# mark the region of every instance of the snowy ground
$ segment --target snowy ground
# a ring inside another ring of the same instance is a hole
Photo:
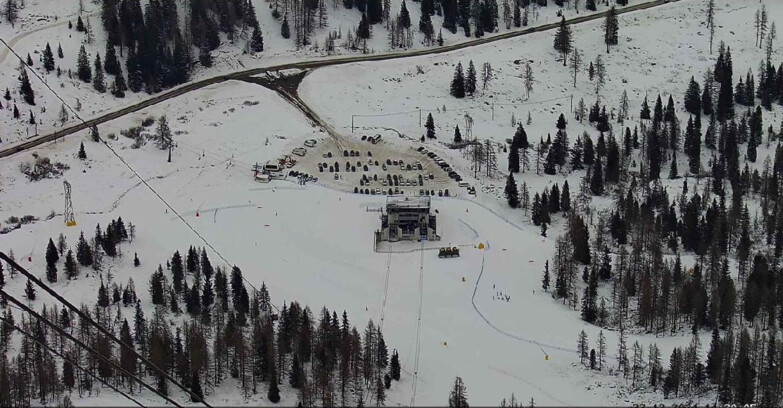
[[[272,92],[241,81],[212,86],[101,126],[101,135],[117,134],[109,144],[167,201],[232,264],[237,264],[257,287],[265,281],[276,305],[295,299],[314,308],[346,309],[354,322],[361,327],[369,318],[382,323],[387,343],[401,353],[403,379],[392,387],[387,405],[444,405],[454,376],[464,377],[472,405],[493,405],[513,392],[522,402],[534,397],[537,405],[598,405],[661,401],[661,395],[627,395],[625,380],[585,371],[576,364],[576,334],[584,329],[593,345],[599,331],[539,290],[543,263],[552,256],[554,238],[562,232],[562,222],[556,222],[545,239],[520,211],[511,211],[489,193],[480,192],[478,198],[434,199],[442,241],[423,246],[463,245],[460,259],[441,259],[418,244],[394,243],[391,254],[373,252],[372,233],[379,225],[378,213],[366,211],[381,206],[385,197],[349,194],[339,191],[351,186],[327,181],[300,186],[290,180],[259,184],[252,180],[251,165],[282,156],[312,137],[328,145],[328,136],[305,121],[302,115]],[[445,55],[386,63],[360,64],[316,70],[305,80],[300,95],[342,134],[350,135],[350,114],[432,110],[441,140],[450,140],[454,124],[463,125],[465,110],[475,119],[473,134],[500,142],[513,135],[511,112],[523,121],[529,109],[534,123],[526,128],[532,142],[552,131],[559,112],[569,113],[570,93],[592,104],[595,93],[581,72],[577,90],[570,88],[569,74],[555,59],[550,32]],[[148,301],[147,277],[176,250],[204,244],[106,148],[81,136],[34,149],[36,153],[71,165],[64,177],[72,184],[78,227],[65,228],[60,212],[63,204],[61,179],[30,183],[18,172],[19,163],[33,159],[29,152],[0,160],[0,224],[10,216],[34,215],[42,220],[0,237],[2,251],[13,250],[22,264],[43,277],[46,240],[63,232],[72,246],[82,228],[89,237],[95,227],[119,216],[137,225],[137,240],[121,248],[125,256],[110,265],[114,280],[125,283],[132,276],[143,301]],[[702,1],[686,0],[651,17],[641,12],[621,17],[621,44],[605,60],[610,76],[601,99],[615,106],[626,85],[634,116],[646,90],[682,96],[690,74],[698,76],[713,64],[699,16]],[[756,66],[762,52],[752,47],[752,16],[758,4],[754,0],[719,4],[718,33],[732,48],[735,76]],[[487,91],[458,102],[447,94],[454,63],[472,60],[478,65],[490,60],[498,75]],[[169,118],[177,145],[171,162],[151,143],[136,151],[119,131],[165,113]],[[386,127],[415,138],[422,133],[417,114],[361,122],[354,137]],[[76,281],[54,284],[59,293],[72,300],[94,303],[99,279],[85,273]],[[537,81],[529,102],[565,97],[556,101],[511,107],[502,103],[524,103],[516,60],[532,60]],[[586,49],[585,60],[593,59],[602,45],[599,22],[574,28],[577,47]],[[631,335],[628,344],[657,342],[663,355],[691,340],[689,335],[660,338]],[[404,154],[420,143],[386,132],[384,148]],[[468,161],[435,142],[426,142],[466,176]],[[538,177],[528,172],[523,178],[535,192],[563,177]],[[221,404],[242,403],[228,386],[207,399]],[[615,366],[616,335],[607,331],[609,366]],[[322,153],[317,149],[299,165],[310,172]],[[104,390],[102,396],[79,403],[103,405],[113,393]],[[16,277],[6,287],[20,295],[25,281]],[[83,137],[89,161],[81,162],[75,156]],[[571,119],[568,130],[572,141],[584,128]],[[782,15],[783,4],[768,2],[771,17]],[[282,403],[294,404],[297,398],[284,386]],[[648,38],[649,32],[668,32],[659,44]],[[132,252],[140,254],[142,268],[132,268]],[[765,112],[765,125],[781,123],[779,118]],[[267,405],[264,391],[249,403]],[[568,176],[574,194],[580,173]],[[640,67],[655,54],[657,64]],[[52,220],[43,221],[53,209],[57,214]],[[94,100],[95,109],[110,102]],[[424,67],[424,74],[416,74],[416,64]],[[414,370],[419,380],[413,394]],[[760,150],[760,164],[769,150]],[[388,261],[389,285],[384,291]],[[422,325],[416,337],[420,309]],[[473,247],[484,242],[484,251]],[[414,366],[420,348],[418,370]]]
[[[85,45],[85,35],[75,30],[78,7],[78,0],[57,0],[57,7],[53,7],[55,0],[27,0],[25,9],[20,10],[19,22],[13,27],[4,22],[0,26],[0,37],[7,41],[23,59],[29,52],[34,62],[33,68],[75,109],[78,100],[82,106],[79,115],[85,119],[135,103],[150,96],[145,93],[126,92],[126,98],[118,99],[107,93],[98,95],[89,83],[83,83],[75,76],[77,56],[80,46],[84,43],[92,66],[96,53],[105,54],[105,38],[100,20],[100,5],[85,0],[84,20],[89,20],[93,27],[94,41]],[[329,19],[326,26],[316,30],[313,39],[321,48],[317,50],[309,47],[297,49],[293,41],[280,36],[280,22],[271,16],[272,3],[262,0],[253,0],[264,38],[265,52],[255,55],[243,54],[244,44],[249,39],[250,32],[239,32],[237,43],[231,44],[223,37],[224,43],[213,52],[214,66],[208,69],[198,65],[192,75],[194,80],[247,69],[316,58],[329,57],[322,49],[323,42],[331,30],[342,34],[342,38],[336,40],[337,54],[359,53],[343,47],[344,40],[348,32],[354,30],[362,15],[355,9],[347,10],[342,6],[328,1]],[[34,76],[29,75],[36,97],[36,106],[30,106],[22,102],[19,95],[18,74],[19,61],[4,46],[0,51],[0,92],[8,87],[12,94],[10,109],[6,100],[0,100],[4,108],[0,113],[0,143],[11,143],[26,139],[37,134],[46,134],[77,121],[72,112],[64,126],[58,119],[62,103]],[[390,52],[385,25],[381,24],[374,27],[373,36],[368,43],[369,52]],[[62,76],[58,78],[55,72],[45,74],[40,57],[48,41],[55,54],[55,64],[63,70]],[[531,12],[530,25],[544,24],[556,18],[557,7],[552,6]],[[470,40],[461,31],[454,35],[444,29],[443,36],[446,44]],[[419,23],[420,6],[410,0],[407,5],[414,27]],[[413,49],[425,47],[421,33],[414,29]],[[399,11],[402,0],[395,0],[391,2],[393,17]],[[22,117],[16,120],[12,118],[13,101],[17,104]],[[36,116],[39,125],[28,125],[30,110]],[[438,29],[442,24],[442,17],[434,16],[433,25]],[[62,44],[64,59],[56,57],[58,44]],[[566,18],[577,14],[572,8],[564,11]],[[107,87],[111,86],[112,76],[106,75]],[[68,30],[68,20],[73,22],[75,28]],[[502,23],[498,33],[508,31]],[[124,57],[120,56],[121,65],[125,71]],[[74,71],[73,78],[68,77],[68,69]],[[606,6],[600,4],[599,11],[605,10]]]
[[[285,180],[262,185],[253,181],[247,164],[276,157],[304,140],[320,135],[298,117],[298,113],[268,90],[244,83],[226,83],[110,123],[104,134],[115,133],[149,115],[188,116],[189,122],[172,121],[172,130],[181,132],[171,165],[165,162],[166,154],[150,144],[136,151],[124,137],[110,143],[174,208],[230,262],[240,266],[248,279],[256,285],[266,282],[276,304],[296,299],[315,308],[346,309],[357,324],[382,318],[388,343],[399,350],[405,374],[390,394],[390,403],[411,404],[416,345],[420,344],[419,379],[414,403],[421,405],[443,404],[454,376],[464,377],[473,404],[497,404],[499,396],[514,394],[526,400],[533,396],[538,404],[574,405],[624,402],[613,388],[597,388],[582,369],[574,369],[576,333],[584,328],[594,340],[598,329],[586,325],[539,290],[541,267],[551,252],[552,240],[540,237],[535,229],[517,227],[471,200],[434,198],[442,242],[426,244],[427,249],[441,244],[464,245],[460,259],[439,259],[433,250],[418,251],[419,244],[395,243],[392,254],[372,252],[372,233],[379,225],[378,213],[366,211],[381,206],[385,197],[344,194],[313,183],[303,187]],[[104,147],[85,140],[89,160],[85,165],[75,158],[79,137],[37,149],[37,153],[72,165],[65,177],[74,185],[73,195],[78,227],[66,229],[59,214],[49,221],[40,221],[0,237],[0,249],[13,251],[26,267],[43,277],[46,240],[63,232],[72,246],[83,228],[89,236],[96,223],[104,224],[118,216],[137,225],[137,240],[121,249],[126,256],[110,264],[114,281],[124,282],[132,276],[143,301],[147,299],[146,280],[158,263],[164,263],[174,250],[203,244]],[[30,158],[28,153],[3,161],[0,219],[28,214],[44,219],[51,209],[60,210],[63,198],[60,179],[29,183],[15,170],[19,162]],[[70,300],[93,302],[99,277],[85,273],[75,281],[60,281],[53,286]],[[17,277],[6,286],[13,292],[21,293],[24,281]],[[223,388],[214,401],[240,402]],[[131,267],[132,251],[140,254],[142,268]],[[419,340],[416,335],[420,295],[422,326]],[[502,334],[482,319],[471,302],[475,288],[475,306]],[[273,128],[260,132],[256,131],[259,118]],[[390,266],[388,293],[383,292],[389,258]],[[610,351],[614,348],[615,336],[607,332]],[[81,401],[92,405],[107,401],[101,398]],[[497,300],[498,291],[510,297],[509,301]],[[665,350],[678,339],[664,339]],[[284,391],[285,401],[295,402],[295,397]],[[479,242],[488,245],[484,251],[474,248]],[[420,268],[423,264],[423,285],[419,284]],[[258,105],[246,106],[244,101],[259,101]]]
[[[598,97],[608,112],[617,111],[622,91],[628,91],[631,120],[625,123],[633,130],[643,98],[648,95],[651,109],[659,92],[665,105],[669,94],[673,94],[683,127],[688,118],[681,101],[691,76],[702,82],[704,72],[713,68],[719,41],[723,40],[731,48],[735,80],[751,69],[756,77],[759,62],[766,57],[764,51],[754,46],[753,15],[761,5],[755,0],[717,3],[714,53],[710,56],[708,32],[702,21],[704,2],[700,0],[684,0],[651,12],[643,11],[620,15],[620,44],[605,54],[601,21],[572,26],[574,45],[582,54],[584,66],[577,76],[577,87],[573,87],[572,71],[562,65],[562,58],[552,47],[553,32],[545,32],[440,55],[377,63],[359,63],[320,69],[307,76],[300,89],[300,95],[320,116],[339,131],[350,134],[352,119],[356,134],[373,132],[381,128],[418,137],[426,131],[420,124],[419,115],[433,114],[438,141],[423,144],[459,166],[463,176],[473,174],[459,153],[446,149],[442,142],[451,142],[456,124],[466,136],[466,114],[473,119],[473,135],[480,140],[489,139],[501,143],[515,134],[511,119],[525,122],[529,113],[533,122],[525,127],[531,144],[556,134],[556,119],[562,112],[568,121],[568,132],[571,143],[586,130],[596,142],[598,133],[593,127],[576,121],[571,113],[583,98],[588,110]],[[475,96],[459,100],[449,95],[449,86],[457,63],[461,62],[465,71],[472,59],[480,78],[482,64],[490,62],[495,75],[485,91],[480,84]],[[607,69],[606,84],[597,95],[594,81],[589,81],[586,66],[600,54]],[[525,61],[530,61],[536,83],[527,99],[522,76]],[[536,177],[529,174],[522,177],[535,193],[551,182],[553,177]],[[764,128],[772,124],[777,131],[783,117],[778,106],[773,112],[764,111]],[[765,2],[772,20],[783,15],[783,2]],[[778,41],[773,53],[773,61],[779,61],[783,54]],[[687,169],[687,160],[679,153],[680,175]],[[506,154],[499,154],[499,169],[506,171]],[[760,151],[755,167],[761,168],[766,151]],[[578,185],[578,178],[569,177],[572,194]],[[620,134],[625,127],[613,122],[615,134]],[[495,182],[501,194],[505,179]],[[530,151],[531,166],[535,170],[535,155]],[[704,164],[709,156],[708,149],[704,149]],[[649,33],[666,33],[653,37]]]

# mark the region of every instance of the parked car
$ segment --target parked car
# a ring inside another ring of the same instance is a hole
[[[317,141],[314,139],[309,139],[304,142],[305,147],[306,146],[309,147],[313,147],[316,145]]]

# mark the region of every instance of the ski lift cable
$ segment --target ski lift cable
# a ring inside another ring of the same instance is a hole
[[[0,320],[6,325],[19,332],[28,338],[64,360],[98,381],[105,385],[142,408],[147,408],[141,403],[132,397],[90,371],[78,363],[67,357],[50,346],[38,339],[34,336],[17,325],[12,323],[1,316]],[[18,310],[23,310],[15,306],[10,305]]]
[[[101,360],[111,365],[125,374],[129,376],[154,393],[178,408],[183,407],[175,401],[159,392],[157,389],[147,384],[136,376],[124,369],[115,362],[85,344],[68,333],[57,325],[45,318],[4,290],[0,288],[0,294],[9,300],[16,306],[50,327],[76,344],[94,355]],[[5,255],[0,252],[0,255]]]

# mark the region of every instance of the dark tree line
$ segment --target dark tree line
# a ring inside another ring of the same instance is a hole
[[[340,315],[323,307],[317,314],[295,301],[276,311],[265,285],[249,291],[240,269],[213,266],[205,249],[190,247],[183,255],[178,251],[151,275],[148,286],[153,303],[152,316],[145,315],[151,308],[139,301],[133,279],[124,285],[101,279],[94,305],[82,304],[81,310],[103,326],[116,333],[120,339],[200,396],[208,396],[230,377],[239,383],[244,398],[263,392],[272,403],[279,402],[282,387],[296,392],[302,406],[384,404],[387,389],[401,377],[399,355],[386,344],[381,328],[370,321],[361,333],[344,312]],[[0,403],[4,406],[29,406],[33,400],[43,403],[60,402],[66,390],[89,396],[100,387],[90,376],[21,335],[21,350],[12,345],[13,330],[4,324],[0,334]],[[13,313],[6,307],[2,317],[12,322],[17,321],[39,341],[60,350],[67,358],[105,381],[133,392],[141,387],[129,374],[136,375],[165,395],[172,391],[166,378],[148,369],[127,350],[117,345],[66,309],[43,305],[41,314],[120,366],[120,370],[66,340],[56,332],[32,318]],[[121,218],[111,222],[103,232],[98,225],[94,240],[87,244],[83,233],[77,243],[77,263],[62,237],[56,246],[53,240],[47,251],[47,261],[58,262],[54,257],[66,253],[65,269],[76,268],[75,279],[79,266],[95,266],[97,253],[118,257],[120,242],[133,239],[135,230],[131,223],[127,229]],[[28,280],[29,299],[34,299],[34,290]],[[176,325],[170,324],[172,317],[181,315]],[[140,266],[136,254],[133,265]]]

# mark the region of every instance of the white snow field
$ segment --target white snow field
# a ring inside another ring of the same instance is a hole
[[[442,242],[385,244],[381,248],[393,253],[373,252],[372,232],[380,226],[379,214],[367,210],[382,207],[385,197],[345,193],[350,187],[313,172],[313,154],[293,169],[306,168],[322,180],[302,186],[290,180],[260,184],[253,180],[251,166],[289,153],[309,137],[324,142],[328,136],[308,123],[303,115],[269,90],[244,82],[226,82],[188,94],[100,126],[100,132],[123,160],[161,196],[156,196],[106,147],[89,140],[85,132],[0,161],[0,228],[9,216],[33,215],[40,220],[0,237],[0,250],[12,250],[21,264],[43,278],[46,242],[63,232],[72,247],[83,229],[89,237],[98,222],[103,226],[119,216],[137,226],[135,241],[122,247],[123,258],[106,261],[114,281],[125,283],[132,277],[143,303],[149,306],[148,279],[158,264],[164,264],[174,251],[205,243],[161,201],[166,200],[218,253],[209,250],[213,265],[237,265],[256,287],[265,282],[276,306],[295,300],[317,311],[323,306],[336,311],[346,310],[353,323],[362,328],[370,318],[382,325],[388,346],[399,350],[403,371],[401,381],[392,385],[386,405],[445,405],[455,376],[464,378],[471,405],[495,405],[513,393],[523,402],[534,398],[536,405],[621,405],[663,402],[661,393],[629,394],[629,382],[606,371],[587,371],[577,362],[577,334],[584,329],[593,348],[600,328],[584,323],[578,314],[540,291],[543,263],[553,255],[555,238],[563,231],[563,221],[556,220],[545,239],[520,210],[510,210],[501,197],[503,179],[469,181],[486,187],[476,198],[433,198]],[[571,93],[589,105],[595,101],[594,84],[585,82],[586,72],[580,71],[576,90],[552,48],[552,31],[447,54],[399,61],[349,65],[312,71],[300,89],[301,97],[342,134],[350,135],[350,114],[388,114],[405,111],[433,112],[440,142],[450,140],[455,123],[465,132],[465,112],[474,117],[474,135],[500,142],[513,135],[511,113],[523,122],[530,110],[533,122],[526,127],[531,143],[553,131],[557,115],[565,113],[572,142],[584,129],[596,136],[595,130],[579,124],[569,114]],[[652,105],[657,92],[674,95],[679,110],[688,79],[713,66],[716,53],[709,55],[701,0],[683,0],[661,9],[620,16],[620,44],[605,55],[599,21],[574,27],[577,48],[586,50],[585,62],[601,53],[608,70],[608,82],[600,94],[607,107],[616,106],[623,89],[628,90],[633,117],[647,91]],[[732,48],[735,76],[755,68],[763,53],[752,43],[752,15],[759,6],[758,0],[718,1],[716,45],[721,38]],[[419,142],[396,137],[397,131],[415,139],[422,133],[417,113],[360,119],[355,135],[382,133],[388,150],[414,148]],[[28,182],[18,169],[21,163],[33,160],[31,152],[70,165],[63,178],[71,183],[78,227],[64,226],[62,179]],[[151,140],[138,150],[119,131],[165,113],[177,142],[171,164]],[[492,63],[496,76],[487,90],[459,102],[447,94],[455,63],[472,60],[479,72],[484,61]],[[61,276],[54,288],[71,301],[94,303],[101,278],[84,269],[77,280],[67,281]],[[107,95],[98,97],[70,82],[60,90],[70,98],[81,97],[87,117],[145,96],[133,95],[119,102]],[[248,401],[228,382],[206,398],[215,405],[270,405],[263,389]],[[692,338],[687,334],[662,337],[629,334],[628,345],[658,343],[663,357]],[[55,30],[64,42],[67,24],[19,39],[20,50],[39,48]],[[465,177],[470,175],[468,160],[435,142],[426,142]],[[530,185],[531,195],[565,176],[541,177],[530,170],[516,180]],[[25,126],[11,122],[9,110],[1,114],[2,138],[25,138]],[[537,81],[526,105],[520,72],[525,60],[531,61]],[[78,405],[128,404],[119,396],[104,388],[100,396],[78,399]],[[279,61],[312,55],[311,51],[292,53],[265,31],[271,53],[279,52]],[[48,122],[53,122],[59,108],[33,79],[35,93],[46,101]],[[617,333],[606,331],[609,367],[616,367]],[[461,245],[460,258],[438,259],[436,246]],[[264,2],[255,4],[265,30],[276,30]],[[281,405],[297,404],[296,392],[283,384]],[[21,295],[26,282],[18,276],[8,280],[7,290]],[[780,108],[765,113],[764,126],[780,124]],[[772,18],[783,16],[782,2],[765,2]],[[2,69],[0,84],[16,84],[14,70]],[[583,172],[568,175],[573,198]],[[50,2],[28,0],[29,10],[46,9]],[[83,163],[75,156],[82,140],[89,159]],[[67,58],[75,58],[79,39],[68,44]],[[149,404],[160,404],[159,400],[143,392],[140,397]],[[418,6],[410,2],[411,20],[418,21]],[[53,300],[40,293],[35,309]],[[771,150],[762,145],[756,167]],[[0,54],[0,67],[17,66]],[[592,201],[599,209],[611,200],[607,197]],[[132,267],[133,252],[139,254],[142,266]],[[220,64],[215,71],[196,73],[205,77],[228,67]],[[506,170],[505,154],[499,154],[499,169]],[[3,24],[0,35],[16,34]],[[29,19],[25,30],[41,26]],[[62,17],[75,12],[63,7]],[[681,173],[687,167],[681,154]],[[245,66],[253,57],[242,56]],[[677,189],[682,181],[667,184]]]
[[[86,35],[75,30],[76,20],[79,13],[78,0],[26,0],[26,7],[19,12],[19,20],[14,27],[4,22],[0,26],[0,36],[24,59],[29,52],[34,63],[32,68],[75,109],[78,100],[83,106],[79,114],[85,120],[132,104],[151,96],[143,92],[139,93],[127,92],[125,98],[116,98],[109,93],[99,94],[94,91],[91,83],[83,83],[76,77],[76,64],[79,48],[84,44],[92,67],[96,53],[105,56],[105,35],[101,26],[101,4],[84,1],[85,11],[82,18],[91,22],[94,39],[91,44],[86,44]],[[355,30],[362,14],[356,9],[346,10],[340,2],[327,2],[329,16],[326,26],[316,29],[312,39],[320,48],[307,47],[298,49],[292,39],[284,39],[280,34],[280,22],[271,15],[273,1],[252,0],[264,37],[264,52],[253,55],[243,53],[251,32],[239,32],[235,43],[231,44],[221,32],[222,44],[213,54],[214,64],[208,69],[197,64],[191,78],[197,80],[252,68],[276,65],[289,62],[361,53],[344,46],[347,33]],[[78,122],[71,111],[64,125],[58,120],[62,102],[49,92],[41,81],[30,74],[30,81],[36,97],[36,106],[30,106],[22,102],[19,92],[18,70],[19,60],[3,46],[0,50],[0,92],[8,86],[21,114],[20,119],[12,119],[13,104],[1,99],[4,110],[0,110],[0,145],[24,140],[36,134],[47,134]],[[368,53],[389,52],[387,29],[383,23],[373,26],[373,35],[368,42]],[[413,48],[426,48],[423,35],[417,30],[421,6],[410,0],[407,4],[413,26]],[[531,8],[530,26],[544,24],[556,20],[556,6],[539,9]],[[63,74],[57,78],[56,71],[46,74],[41,59],[47,41],[55,54],[55,64],[61,68]],[[331,31],[343,34],[335,42],[336,52],[329,56],[323,49],[324,40]],[[443,29],[443,37],[446,44],[470,40],[460,30],[455,34]],[[390,1],[392,18],[399,12],[402,0]],[[27,124],[31,110],[39,122],[37,126]],[[442,17],[435,15],[432,20],[437,30],[442,26]],[[563,14],[567,17],[578,15],[573,9],[564,9]],[[57,58],[57,45],[62,44],[64,59]],[[509,31],[501,21],[498,31],[490,36]],[[118,54],[121,65],[126,74],[125,57]],[[113,76],[106,75],[107,89],[112,84]],[[598,12],[606,10],[607,5],[598,4]],[[68,20],[72,21],[75,28],[68,30]],[[179,16],[184,19],[185,11],[180,7]],[[68,70],[73,71],[73,78],[68,78]]]
[[[177,141],[172,163],[151,143],[136,151],[123,136],[108,143],[230,263],[238,265],[253,285],[267,284],[275,304],[297,300],[317,310],[324,306],[334,310],[347,310],[352,321],[361,326],[371,319],[382,324],[389,346],[399,350],[404,376],[391,389],[388,405],[444,405],[454,376],[464,377],[472,404],[490,406],[509,394],[544,405],[624,404],[624,393],[613,387],[595,387],[600,378],[592,378],[575,363],[576,334],[583,329],[595,340],[598,328],[581,323],[578,316],[539,290],[542,264],[551,255],[553,240],[540,237],[536,228],[517,227],[471,200],[433,198],[442,242],[423,243],[425,249],[445,245],[464,245],[459,259],[439,259],[435,250],[420,251],[420,243],[392,244],[393,254],[373,252],[372,233],[379,225],[378,213],[366,211],[383,205],[385,197],[347,194],[312,184],[303,187],[289,181],[254,182],[248,164],[279,156],[307,138],[323,136],[304,122],[298,113],[270,91],[246,83],[235,82],[209,87],[185,98],[179,98],[101,127],[103,136],[138,123],[144,116],[168,114]],[[31,159],[30,153],[19,154],[1,162],[0,219],[30,214],[42,219],[0,237],[0,249],[14,251],[21,264],[43,278],[46,239],[64,233],[72,246],[83,229],[89,236],[95,227],[119,216],[137,226],[136,239],[121,249],[125,256],[107,263],[115,281],[124,283],[132,276],[143,303],[148,300],[147,281],[153,270],[176,250],[204,244],[105,147],[84,139],[88,160],[85,164],[74,157],[82,138],[74,137],[38,149],[34,152],[71,165],[64,178],[72,184],[78,227],[65,227],[60,210],[63,204],[61,179],[29,183],[17,170],[18,163]],[[85,270],[76,281],[61,279],[52,286],[71,301],[93,303],[100,280],[93,272]],[[246,402],[228,384],[207,399],[216,404],[268,404],[263,392]],[[127,403],[104,388],[100,397],[80,399],[79,404]],[[21,295],[25,281],[17,276],[6,287]],[[661,338],[663,352],[688,338]],[[283,403],[295,404],[297,395],[283,386]],[[133,269],[131,253],[138,253],[143,266]],[[607,332],[610,354],[617,337]],[[628,340],[649,343],[649,338],[630,336]],[[52,300],[40,295],[35,307]],[[214,264],[224,264],[215,253],[210,253]],[[498,300],[497,291],[509,296],[510,301]],[[59,213],[51,220],[44,220],[52,209]],[[487,245],[483,251],[473,247],[479,243]],[[476,308],[493,324],[488,325]],[[141,393],[151,403],[157,400]],[[185,123],[174,118],[189,117]]]
[[[619,16],[619,45],[611,47],[609,55],[605,51],[602,20],[571,26],[575,47],[582,55],[583,65],[574,88],[573,71],[562,65],[562,57],[553,47],[553,30],[439,55],[411,58],[399,61],[358,63],[315,70],[301,84],[300,95],[319,115],[336,129],[347,134],[351,132],[352,114],[355,135],[380,132],[391,136],[400,133],[417,139],[427,131],[419,121],[419,108],[424,119],[431,112],[436,126],[437,141],[423,144],[451,162],[463,162],[462,176],[472,175],[461,155],[444,147],[441,142],[452,142],[455,124],[459,126],[464,139],[466,132],[465,114],[473,119],[473,135],[480,140],[489,139],[501,143],[514,136],[515,128],[511,123],[512,115],[524,124],[529,112],[533,123],[524,125],[531,145],[556,133],[555,123],[561,112],[566,117],[570,142],[587,130],[595,142],[598,132],[586,122],[579,124],[572,113],[582,98],[588,111],[598,97],[609,113],[618,111],[623,90],[628,93],[631,119],[622,126],[613,121],[614,133],[621,137],[623,129],[637,125],[640,105],[647,94],[651,109],[659,92],[665,105],[670,94],[674,97],[678,115],[684,127],[688,117],[681,103],[691,75],[702,83],[704,73],[714,67],[719,41],[731,48],[735,78],[745,75],[750,68],[757,79],[759,62],[766,58],[764,50],[754,46],[753,16],[764,3],[772,21],[783,22],[783,2],[744,0],[716,3],[716,30],[713,54],[709,54],[709,34],[702,19],[705,2],[701,0],[684,0],[650,11],[633,12]],[[459,100],[448,93],[457,62],[461,62],[465,73],[472,59],[478,74],[478,89],[475,95]],[[587,66],[600,55],[606,67],[606,84],[597,95],[594,81],[588,81]],[[525,62],[530,62],[535,81],[528,100],[522,76]],[[772,125],[777,129],[783,117],[777,105],[772,112],[764,111],[764,127]],[[531,188],[532,192],[543,190],[543,185],[550,177],[535,177],[529,174],[521,177]],[[491,64],[494,74],[487,88],[482,90],[481,78],[482,66],[486,62]],[[779,40],[773,51],[772,59],[777,65],[783,57]],[[684,154],[678,154],[680,174],[687,168],[687,159]],[[759,160],[748,165],[761,169],[766,151],[759,150]],[[506,154],[498,154],[499,167],[504,173],[507,167]],[[572,193],[577,191],[579,177],[569,178]],[[530,166],[535,172],[535,154],[530,149]],[[500,179],[498,192],[502,194],[505,179]],[[706,163],[709,153],[703,148]]]

